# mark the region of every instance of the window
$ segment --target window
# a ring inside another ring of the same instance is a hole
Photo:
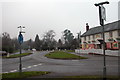
[[[86,40],[86,35],[84,38],[85,42]]]
[[[90,40],[90,36],[88,36],[89,41]]]
[[[113,37],[113,34],[111,30],[109,33],[109,37]]]
[[[93,37],[92,35],[94,41],[95,37],[93,34]]]
[[[101,32],[101,38],[103,38],[103,34]]]
[[[118,35],[120,38],[120,30],[118,30]]]
[[[96,38],[100,38],[102,36],[100,34],[96,34],[95,37]]]

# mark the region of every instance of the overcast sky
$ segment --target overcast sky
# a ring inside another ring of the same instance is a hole
[[[55,39],[58,40],[62,35],[62,31],[66,30],[64,29],[70,29],[74,36],[77,36],[77,33],[81,31],[83,34],[86,30],[85,27],[86,23],[88,23],[91,29],[93,27],[99,26],[99,20],[98,7],[95,7],[94,4],[103,1],[107,1],[105,0],[65,0],[24,0],[18,1],[13,0],[8,2],[8,0],[3,0],[5,1],[1,1],[0,6],[0,25],[1,29],[0,32],[7,32],[10,34],[11,38],[17,37],[18,35],[19,30],[17,27],[21,25],[26,27],[27,28],[23,29],[26,33],[24,35],[24,40],[32,39],[34,40],[36,34],[38,34],[41,39],[44,32],[45,32],[49,30],[53,30],[56,32],[56,36]],[[118,1],[120,0],[107,0],[111,3],[109,4],[104,5],[106,9],[106,19],[105,24],[119,20],[118,19]]]

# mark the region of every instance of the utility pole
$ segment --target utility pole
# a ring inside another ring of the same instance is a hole
[[[21,45],[23,42],[23,37],[22,33],[26,33],[22,31],[22,28],[26,28],[23,26],[24,27],[20,26],[17,28],[20,28],[18,39],[20,46],[20,53],[19,62],[20,60],[19,65],[19,72],[21,76],[22,69],[22,65],[21,56],[22,50],[21,49]]]
[[[97,4],[95,4],[95,6],[99,6],[99,13],[100,25],[102,26],[102,30],[103,42],[103,51],[104,59],[103,57],[104,61],[103,72],[103,80],[106,80],[106,63],[105,50],[105,41],[104,28],[104,20],[106,20],[105,9],[103,5],[104,4],[109,4],[109,2],[107,0],[106,2],[102,2]]]
[[[80,47],[81,43],[80,44],[81,37],[81,30],[78,34],[77,32],[78,36],[78,39],[79,49],[81,46]]]

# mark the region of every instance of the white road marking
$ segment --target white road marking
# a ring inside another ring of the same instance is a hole
[[[35,66],[43,65],[41,63],[36,65],[30,66],[29,66],[26,68],[22,68],[22,70],[24,70],[28,68],[37,67]],[[1,72],[4,73],[15,72],[18,70],[12,70],[8,72]]]
[[[33,65],[35,67],[39,65]]]
[[[33,66],[29,66],[26,68],[31,68]]]
[[[74,61],[80,61],[78,60],[71,60]]]
[[[4,73],[9,73],[7,72],[1,72]]]
[[[23,70],[27,68],[22,68]]]
[[[39,64],[37,65],[41,65],[43,64]]]
[[[18,70],[11,70],[13,71],[9,71],[12,72],[16,72]]]

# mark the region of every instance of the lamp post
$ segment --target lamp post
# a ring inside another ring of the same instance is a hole
[[[19,62],[20,60],[19,67],[19,71],[21,75],[22,70],[22,66],[21,55],[21,51],[22,53],[21,49],[21,45],[23,42],[23,37],[22,33],[26,33],[22,31],[22,28],[26,28],[23,26],[24,27],[20,26],[17,28],[20,28],[18,39],[20,46],[20,53]]]
[[[106,80],[106,63],[105,50],[105,41],[104,28],[104,20],[106,20],[105,9],[103,5],[104,4],[109,4],[109,2],[107,0],[106,2],[102,2],[94,5],[97,7],[98,5],[99,9],[99,13],[100,25],[102,26],[102,30],[103,42],[103,51],[104,59],[103,57],[104,61],[103,72],[103,80]]]

